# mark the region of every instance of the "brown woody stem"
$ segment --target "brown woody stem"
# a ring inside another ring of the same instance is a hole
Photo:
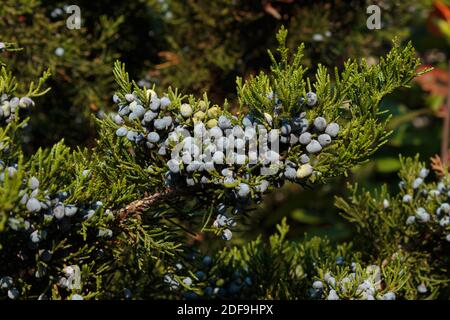
[[[130,215],[140,214],[145,210],[153,206],[157,203],[161,201],[167,200],[169,198],[173,197],[176,193],[172,189],[168,189],[162,192],[158,192],[146,197],[134,201],[130,203],[119,211],[119,219],[122,220],[126,219]]]

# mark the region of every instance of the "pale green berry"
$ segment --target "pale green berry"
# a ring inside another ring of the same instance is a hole
[[[31,98],[27,97],[22,97],[19,101],[19,107],[22,108],[27,108],[31,106],[34,106],[34,102]]]
[[[296,172],[296,176],[299,178],[305,178],[309,176],[313,173],[313,167],[309,164],[308,163],[300,166]]]
[[[191,116],[193,111],[191,106],[190,105],[185,103],[180,106],[180,112],[183,117],[187,118]]]
[[[135,100],[135,96],[133,94],[129,94],[129,93],[125,95],[125,100],[130,103],[134,101]]]
[[[35,177],[34,176],[30,178],[28,182],[28,187],[33,190],[37,189],[39,186],[39,180]]]

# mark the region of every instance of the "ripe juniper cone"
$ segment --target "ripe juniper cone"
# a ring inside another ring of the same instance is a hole
[[[151,89],[141,88],[128,82],[128,76],[120,63],[115,66],[116,80],[121,86],[114,99],[124,123],[114,129],[118,138],[122,138],[127,130],[127,139],[134,144],[138,153],[146,154],[149,159],[155,157],[167,169],[163,176],[163,185],[172,190],[191,188],[202,188],[206,206],[210,203],[212,210],[220,204],[226,205],[230,213],[244,210],[261,200],[262,193],[289,180],[305,185],[320,182],[329,177],[341,174],[374,152],[386,138],[385,123],[373,117],[360,116],[355,111],[350,119],[341,106],[343,100],[350,100],[353,109],[364,106],[365,110],[377,110],[379,105],[369,104],[363,98],[376,92],[382,93],[384,84],[374,82],[373,86],[362,88],[358,77],[348,83],[337,82],[331,90],[329,79],[317,75],[313,87],[319,88],[318,93],[308,89],[299,58],[291,65],[288,56],[283,56],[280,63],[271,55],[277,69],[272,74],[255,76],[244,83],[238,78],[238,93],[241,104],[249,107],[249,114],[232,115],[224,109],[210,103],[206,98],[198,100],[193,97],[183,97],[170,90],[161,96]],[[413,71],[397,70],[394,61],[388,59],[366,70],[368,78],[389,68],[400,73],[400,78],[409,80],[415,75]],[[350,139],[352,127],[365,126],[361,138]],[[364,145],[357,155],[343,158],[337,155],[347,154],[349,149],[355,150]],[[282,48],[284,44],[286,33],[283,29],[277,36]],[[355,61],[347,72],[362,73]],[[403,52],[396,48],[396,54],[409,55],[413,50],[409,47]],[[143,107],[138,114],[133,113],[133,103]],[[225,226],[220,226],[216,232],[224,237]],[[261,183],[267,183],[270,188],[260,188]],[[264,135],[268,139],[249,139]],[[417,60],[410,60],[411,67],[417,64]],[[301,46],[295,56],[301,56]],[[278,82],[277,78],[284,78],[285,82]],[[166,104],[161,108],[162,98]],[[205,199],[222,199],[212,201]],[[152,116],[146,117],[150,111]]]

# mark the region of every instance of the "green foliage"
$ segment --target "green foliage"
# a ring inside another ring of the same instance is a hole
[[[117,120],[116,113],[97,120],[98,138],[94,147],[69,148],[63,141],[26,156],[16,138],[26,122],[26,108],[12,108],[14,97],[37,97],[48,92],[43,86],[50,74],[46,71],[36,85],[17,85],[11,74],[3,67],[0,85],[3,105],[8,105],[14,116],[2,120],[0,156],[2,160],[0,186],[0,259],[0,275],[4,297],[30,299],[71,299],[77,293],[85,299],[159,298],[202,297],[225,298],[230,297],[279,299],[329,298],[333,290],[342,298],[370,298],[365,288],[359,287],[367,280],[375,298],[387,298],[392,293],[401,298],[417,298],[416,288],[419,280],[433,293],[429,297],[437,297],[445,282],[444,261],[432,261],[435,253],[427,250],[429,246],[444,248],[442,234],[408,251],[406,237],[396,237],[405,248],[376,243],[389,239],[383,232],[402,234],[398,221],[391,227],[386,219],[372,232],[378,240],[371,243],[372,251],[365,252],[360,246],[363,242],[332,245],[328,240],[316,237],[296,242],[287,239],[288,227],[284,220],[267,243],[260,237],[244,246],[225,248],[213,256],[212,263],[205,263],[200,254],[189,255],[189,238],[203,236],[207,231],[224,236],[224,227],[213,225],[212,216],[220,213],[219,204],[224,204],[228,215],[236,208],[240,209],[234,220],[248,221],[265,192],[259,188],[263,178],[259,173],[262,164],[229,166],[236,174],[235,182],[227,182],[217,170],[187,174],[182,164],[180,172],[169,173],[169,155],[177,143],[171,140],[174,128],[161,132],[167,151],[164,155],[156,147],[134,138],[141,134],[145,138],[154,127],[137,117],[124,116]],[[238,79],[238,93],[241,110],[235,117],[225,101],[220,105],[211,102],[205,93],[202,98],[184,95],[171,88],[161,95],[171,103],[157,111],[159,117],[170,117],[171,121],[191,132],[203,122],[210,128],[216,126],[221,116],[227,116],[233,126],[242,122],[244,116],[251,116],[257,125],[276,130],[305,111],[303,118],[310,124],[320,115],[330,122],[338,123],[341,129],[333,142],[311,158],[312,175],[293,177],[292,182],[315,187],[327,178],[348,173],[349,169],[365,160],[386,141],[388,117],[382,118],[379,109],[380,100],[395,89],[407,85],[416,74],[418,61],[410,44],[403,49],[396,45],[378,65],[369,66],[363,61],[349,61],[340,72],[329,74],[325,66],[318,66],[315,79],[309,78],[301,62],[303,46],[291,56],[286,44],[287,31],[282,28],[278,35],[280,57],[270,54],[273,64],[269,74],[262,73],[245,81]],[[120,109],[141,106],[147,113],[158,98],[155,87],[141,86],[129,76],[123,64],[116,63],[113,71],[117,85],[115,100]],[[360,223],[373,214],[363,206],[373,202],[358,203],[357,211],[341,200],[338,205],[367,238],[367,232]],[[279,154],[300,167],[299,159],[306,147],[284,145]],[[286,181],[281,173],[266,178],[271,192]],[[316,91],[318,102],[307,107],[303,99],[309,91]],[[236,195],[243,182],[251,188],[248,198],[238,199]],[[123,128],[134,134],[127,138],[116,133]],[[313,282],[320,280],[324,289],[312,288]],[[191,114],[181,113],[182,106],[188,104]],[[186,177],[194,179],[195,186],[187,186]],[[407,229],[411,237],[422,230]],[[79,269],[80,283],[72,282]],[[267,98],[271,90],[276,99]],[[326,277],[332,274],[336,284]],[[399,209],[391,217],[399,217]]]
[[[410,43],[402,50],[396,44],[386,57],[381,59],[378,65],[368,66],[365,61],[348,61],[340,74],[336,68],[333,80],[324,65],[318,66],[314,82],[303,78],[306,70],[301,64],[303,53],[303,46],[299,47],[293,59],[289,59],[288,49],[285,45],[287,34],[287,30],[281,29],[278,35],[280,46],[278,50],[281,56],[279,64],[270,52],[273,64],[271,77],[261,73],[257,77],[252,77],[244,84],[238,79],[238,95],[241,106],[248,106],[250,113],[262,120],[267,112],[279,127],[283,119],[305,111],[310,122],[318,116],[325,116],[328,122],[334,121],[338,122],[341,128],[340,139],[325,153],[320,155],[317,160],[317,170],[321,173],[320,177],[337,176],[345,172],[356,164],[365,160],[384,144],[389,134],[386,129],[390,117],[380,120],[379,106],[382,98],[397,88],[407,85],[417,74],[415,70],[420,63],[415,56],[414,50]],[[316,93],[320,102],[313,108],[309,108],[301,98],[313,88]],[[266,98],[269,92],[275,92],[280,104],[281,112],[273,113],[270,99]]]
[[[62,4],[39,1],[21,1],[7,0],[2,2],[0,17],[1,41],[16,43],[18,47],[22,48],[20,54],[12,54],[2,55],[2,59],[24,83],[32,81],[49,67],[53,74],[49,80],[54,90],[38,100],[47,107],[36,110],[30,126],[24,134],[29,142],[25,150],[30,153],[36,151],[40,145],[46,147],[64,138],[68,144],[73,146],[90,143],[95,135],[91,114],[101,115],[106,110],[110,100],[110,92],[114,89],[111,74],[112,62],[119,57],[117,48],[113,47],[118,37],[117,34],[124,24],[124,19],[120,16],[111,17],[97,13],[90,16],[84,8],[81,13],[82,28],[71,30],[66,27],[66,20],[69,16]],[[18,92],[25,93],[26,88],[19,83]],[[59,127],[60,122],[67,123],[64,128]],[[58,14],[53,13],[55,9],[61,10]]]
[[[232,247],[224,249],[212,258],[213,265],[205,265],[204,260],[201,256],[194,259],[189,268],[200,271],[194,274],[196,280],[194,292],[204,298],[279,299],[319,299],[328,298],[330,291],[338,292],[340,299],[385,299],[394,293],[394,297],[402,295],[408,276],[405,271],[402,258],[398,256],[384,261],[376,261],[379,265],[372,264],[367,266],[365,260],[361,258],[361,253],[355,251],[351,243],[334,246],[327,240],[316,237],[297,241],[291,241],[286,238],[289,229],[284,218],[281,224],[277,226],[278,232],[270,237],[268,244],[259,238],[241,247]],[[216,291],[210,287],[216,286]]]
[[[449,184],[448,175],[443,177],[436,182],[425,182],[427,170],[424,164],[416,158],[401,159],[400,182],[400,191],[396,194],[389,194],[386,185],[372,194],[363,190],[359,192],[357,184],[350,188],[351,194],[348,201],[338,197],[335,204],[342,212],[343,216],[355,225],[360,236],[355,242],[361,245],[359,250],[371,256],[387,257],[400,254],[404,257],[402,262],[409,277],[405,296],[410,299],[420,297],[415,288],[422,284],[429,289],[426,293],[429,298],[435,298],[439,296],[441,287],[448,283],[448,264],[449,236],[448,218]]]
[[[316,238],[293,241],[287,239],[288,229],[285,219],[277,226],[278,232],[270,237],[268,243],[259,238],[243,246],[226,248],[213,257],[214,264],[210,267],[194,262],[194,267],[205,274],[195,285],[203,289],[198,295],[206,298],[305,299],[421,299],[444,298],[448,295],[448,268],[450,196],[449,175],[438,177],[437,181],[423,182],[429,171],[417,158],[401,159],[402,167],[399,174],[402,180],[400,192],[391,196],[385,186],[373,194],[366,192],[358,192],[358,186],[352,187],[349,201],[337,197],[336,204],[345,218],[357,228],[353,243],[344,243],[334,247],[327,240]],[[211,283],[221,290],[210,290]],[[413,196],[405,202],[405,195]],[[219,279],[216,283],[210,279]],[[203,261],[201,256],[196,261]]]

